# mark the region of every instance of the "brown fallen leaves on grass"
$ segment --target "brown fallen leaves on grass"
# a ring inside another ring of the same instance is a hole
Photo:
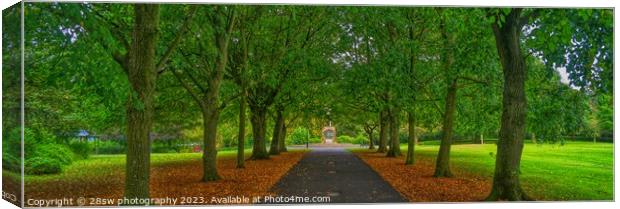
[[[246,161],[244,169],[236,169],[236,159],[232,157],[218,158],[218,169],[221,179],[213,182],[201,182],[202,174],[202,159],[151,166],[150,189],[151,198],[177,198],[177,205],[184,200],[184,204],[195,204],[199,205],[212,204],[224,204],[212,201],[217,197],[220,201],[229,196],[249,197],[251,202],[252,197],[260,197],[273,194],[268,190],[299,161],[305,152],[301,151],[284,152],[267,160],[256,160]],[[106,175],[88,179],[52,179],[44,181],[28,182],[26,186],[26,199],[40,199],[73,198],[73,205],[77,205],[76,200],[81,197],[87,198],[87,202],[92,203],[90,198],[111,199],[116,200],[123,197],[124,185],[124,169],[112,170]],[[110,204],[91,204],[101,206]]]
[[[381,176],[394,188],[411,202],[458,202],[481,201],[489,194],[491,186],[491,180],[466,173],[452,168],[454,177],[450,178],[437,178],[433,177],[435,166],[434,159],[417,157],[414,165],[404,165],[405,159],[403,155],[397,158],[391,158],[385,157],[385,153],[377,153],[373,151],[362,151],[356,153],[359,157]]]

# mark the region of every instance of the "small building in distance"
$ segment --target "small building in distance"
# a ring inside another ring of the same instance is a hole
[[[330,121],[329,126],[324,127],[322,130],[321,139],[322,137],[322,142],[325,144],[330,144],[337,143],[336,138],[336,128],[332,126],[331,122]]]

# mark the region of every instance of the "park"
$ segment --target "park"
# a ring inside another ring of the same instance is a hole
[[[4,200],[29,207],[74,206],[383,203],[513,201],[614,201],[613,8],[515,8],[368,6],[88,3],[26,2],[3,10],[3,63],[2,190],[8,194],[22,194]]]

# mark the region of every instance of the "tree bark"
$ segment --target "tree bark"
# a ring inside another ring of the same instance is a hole
[[[452,142],[454,115],[456,108],[457,79],[452,79],[449,83],[446,99],[444,117],[443,116],[442,138],[436,162],[436,167],[434,175],[436,177],[451,177],[452,175],[450,167],[450,151]]]
[[[383,153],[387,152],[387,144],[389,128],[389,121],[387,120],[386,111],[381,111],[379,115],[380,128],[379,139],[379,146],[377,150],[377,152],[379,152]]]
[[[390,140],[391,144],[388,151],[386,155],[388,157],[396,157],[401,155],[400,145],[399,132],[400,125],[399,124],[400,120],[399,119],[400,110],[397,108],[393,108],[389,111],[390,133]]]
[[[269,155],[266,149],[266,142],[265,138],[266,132],[266,107],[253,107],[251,104],[250,106],[252,110],[251,119],[253,135],[254,138],[252,154],[250,159],[255,160],[264,159],[268,159]]]
[[[203,140],[204,145],[203,150],[203,181],[205,182],[219,180],[220,177],[217,171],[217,149],[216,144],[217,130],[217,126],[219,119],[219,109],[211,107],[206,107],[203,111],[203,118],[204,124],[203,133],[204,131]]]
[[[276,110],[276,117],[275,124],[273,130],[273,134],[269,152],[270,155],[279,155],[280,153],[280,144],[279,140],[281,139],[281,135],[282,127],[284,120],[283,115],[281,110]]]
[[[240,97],[239,106],[239,125],[238,133],[237,160],[237,168],[244,168],[245,157],[244,153],[245,149],[245,133],[246,111],[246,107],[245,94],[241,94],[243,95]]]
[[[364,129],[367,135],[368,135],[369,143],[369,149],[371,150],[375,148],[374,145],[374,141],[373,137],[374,129],[376,128],[371,127],[371,125],[366,124],[364,127]]]
[[[282,152],[286,152],[288,151],[286,147],[286,139],[287,131],[286,122],[287,121],[283,120],[281,127],[279,143],[279,151]]]
[[[415,129],[416,123],[415,112],[411,110],[408,114],[408,145],[407,156],[405,164],[408,165],[413,165],[415,162],[415,158],[414,154],[415,150],[415,146],[417,142],[416,130]]]
[[[154,98],[157,74],[156,63],[156,45],[158,38],[159,10],[159,6],[155,4],[134,4],[134,11],[135,18],[133,28],[132,42],[128,51],[127,64],[126,71],[131,88],[131,92],[128,99],[126,108],[127,116],[127,149],[125,182],[124,197],[144,199],[149,197],[150,148],[150,139],[149,135],[152,127],[154,108]]]
[[[369,148],[370,150],[375,149],[374,143],[373,134],[371,131],[369,134],[368,132],[369,144]]]
[[[522,23],[520,23],[522,8],[513,8],[510,13],[505,16],[505,20],[500,27],[499,18],[496,18],[496,22],[492,25],[496,41],[496,45],[503,71],[504,79],[504,83],[502,105],[502,114],[499,140],[497,146],[496,164],[493,182],[492,190],[486,200],[505,200],[514,201],[531,200],[522,189],[519,178],[520,170],[520,163],[523,147],[523,143],[525,132],[526,108],[525,82],[526,74],[525,61],[520,48],[520,42],[519,38],[521,31]]]

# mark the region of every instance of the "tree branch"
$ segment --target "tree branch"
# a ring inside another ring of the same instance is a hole
[[[481,80],[474,78],[466,76],[458,76],[457,79],[461,79],[470,81],[474,83],[486,85],[489,85],[490,82],[489,81]]]
[[[244,93],[242,92],[240,92],[224,100],[219,107],[220,110],[224,109],[228,104],[229,103],[239,97]]]
[[[156,66],[156,67],[158,74],[160,74],[165,70],[165,66],[170,56],[180,43],[184,35],[188,30],[189,26],[193,20],[194,17],[197,9],[197,5],[192,5],[191,4],[190,9],[188,16],[180,28],[178,33],[174,35],[176,36],[175,37],[168,47],[166,51],[160,59]]]
[[[197,92],[196,94],[193,89],[184,81],[183,80],[180,74],[174,69],[171,69],[173,70],[169,70],[172,72],[179,82],[187,91],[192,97],[199,105],[202,108],[204,108],[204,106],[203,102],[199,96]]]
[[[530,19],[534,19],[540,16],[542,11],[542,9],[532,9],[534,10],[527,15],[522,15],[518,20],[518,28],[521,29],[522,27],[530,22]]]

